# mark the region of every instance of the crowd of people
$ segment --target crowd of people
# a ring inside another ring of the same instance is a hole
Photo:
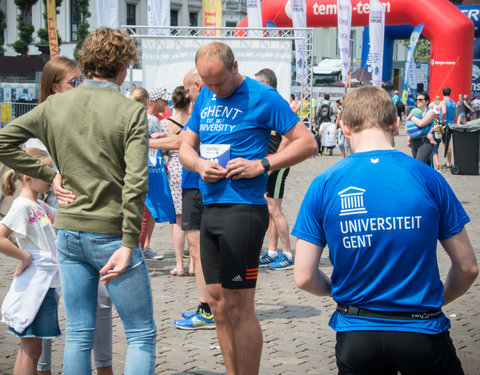
[[[60,335],[57,313],[60,287],[66,316],[63,374],[70,375],[92,374],[91,351],[95,350],[95,366],[99,374],[112,374],[112,303],[121,318],[128,344],[124,371],[125,375],[155,374],[156,328],[147,259],[163,259],[152,249],[151,236],[166,200],[156,201],[155,186],[147,177],[166,166],[175,267],[169,272],[173,276],[194,275],[199,298],[197,310],[184,312],[173,324],[178,329],[216,329],[227,375],[259,374],[263,339],[255,308],[255,291],[260,267],[278,270],[294,268],[295,283],[301,288],[320,296],[332,296],[338,306],[329,323],[337,332],[336,358],[340,374],[363,373],[412,373],[463,374],[462,368],[449,335],[450,322],[440,308],[465,293],[478,275],[477,262],[465,228],[469,218],[443,177],[422,163],[437,141],[422,129],[434,129],[435,109],[429,109],[428,94],[417,95],[417,112],[409,114],[408,120],[421,136],[411,136],[413,159],[395,150],[392,143],[400,122],[392,98],[382,88],[364,87],[347,94],[342,101],[330,102],[328,94],[315,108],[313,132],[318,134],[324,154],[329,154],[337,142],[345,159],[320,174],[308,189],[292,232],[298,238],[295,259],[289,237],[289,226],[281,207],[289,168],[318,153],[316,138],[301,120],[305,110],[292,99],[289,104],[276,90],[277,78],[271,69],[260,69],[253,79],[242,75],[230,46],[216,41],[199,47],[191,68],[170,96],[165,86],[149,89],[134,87],[127,98],[119,92],[130,64],[138,60],[135,43],[128,34],[102,27],[85,38],[77,63],[65,58],[53,58],[43,69],[41,105],[0,130],[0,161],[11,169],[2,177],[2,193],[13,196],[20,182],[20,192],[0,225],[0,252],[19,260],[10,289],[2,305],[2,319],[21,341],[13,374],[49,374],[51,339]],[[444,285],[441,281],[436,260],[437,239],[453,262]],[[327,244],[334,270],[331,279],[318,268],[321,256]],[[449,92],[444,89],[444,100],[437,104],[442,122],[451,120]],[[187,272],[182,261],[186,241],[190,257]],[[171,100],[173,112],[159,120]],[[262,246],[267,233],[268,247],[262,255]]]

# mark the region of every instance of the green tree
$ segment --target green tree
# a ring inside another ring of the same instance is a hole
[[[431,43],[428,39],[422,39],[417,42],[417,44],[414,53],[414,58],[415,62],[430,62]],[[409,40],[399,40],[399,42],[403,45],[408,48],[409,44]]]
[[[6,26],[5,17],[5,13],[0,8],[0,56],[3,56],[5,52],[5,50],[3,46],[5,42],[4,31],[7,25]]]
[[[85,39],[89,33],[89,28],[88,17],[92,16],[89,10],[89,0],[77,0],[77,3],[80,14],[80,21],[78,25],[77,32],[77,43],[74,52],[74,57],[78,60],[78,53]]]
[[[20,13],[17,18],[17,28],[19,31],[19,39],[14,42],[12,46],[16,52],[22,54],[26,54],[28,50],[28,46],[33,40],[33,36],[34,28],[30,20],[31,16],[32,6],[39,0],[14,0],[15,6],[16,4],[20,11]]]
[[[48,31],[47,14],[46,7],[46,1],[48,0],[43,0],[43,1],[45,8],[45,13],[44,11],[43,16],[45,23],[45,28],[42,28],[38,30],[37,35],[39,37],[41,46],[42,45],[47,45],[49,44]],[[63,0],[56,0],[56,13],[58,16],[59,12],[59,9],[61,5]],[[60,35],[58,35],[58,30],[57,28],[58,41],[58,45],[62,44],[61,43]]]

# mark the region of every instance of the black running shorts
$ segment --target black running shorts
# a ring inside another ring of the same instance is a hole
[[[285,168],[273,171],[268,178],[267,185],[266,189],[267,197],[272,198],[281,199],[283,198],[286,178],[288,176],[290,168]]]
[[[234,289],[255,288],[258,274],[259,258],[265,234],[268,226],[269,216],[267,205],[227,204],[205,205],[201,226],[200,239],[201,261],[206,284],[221,284],[223,288]]]
[[[204,208],[201,194],[199,189],[182,189],[182,230],[186,231],[191,230],[200,230],[200,226]]]
[[[428,334],[408,332],[384,331],[363,331],[337,332],[337,341],[335,350],[339,375],[381,374],[386,375],[396,375],[398,371],[403,375],[435,374],[440,375],[464,375],[461,364],[456,354],[455,348],[447,330],[438,334]]]

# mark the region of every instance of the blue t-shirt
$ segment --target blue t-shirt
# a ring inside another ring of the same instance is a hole
[[[455,102],[451,99],[449,98],[445,98],[447,99],[444,99],[446,106],[446,117],[445,119],[447,124],[453,124],[454,122],[456,111],[456,106]]]
[[[452,190],[441,174],[424,164],[396,150],[382,150],[352,154],[316,177],[309,188],[300,209],[292,234],[304,240],[325,247],[328,243],[329,255],[334,268],[331,278],[331,294],[337,303],[379,311],[400,312],[426,312],[440,309],[443,303],[443,285],[440,279],[436,255],[437,241],[449,238],[460,232],[469,219]],[[330,320],[330,326],[337,331],[376,330],[416,332],[431,334],[441,333],[450,327],[450,322],[443,314],[438,318],[426,320],[394,320],[342,315],[336,311]]]
[[[294,125],[298,123],[299,119],[291,110],[289,105],[276,90],[255,80],[247,77],[229,98],[220,98],[215,95],[206,87],[202,90],[197,98],[188,126],[193,132],[199,134],[202,145],[229,145],[230,160],[239,157],[250,160],[257,160],[266,156],[271,130],[282,135],[288,132]],[[223,179],[213,183],[205,183],[201,178],[199,184],[203,200],[205,205],[220,203],[249,204],[260,205],[266,204],[264,194],[267,178],[267,172],[254,178],[234,180],[230,179]]]
[[[198,173],[192,172],[183,167],[182,168],[182,179],[181,188],[184,189],[199,189],[199,183],[200,177]],[[182,131],[186,131],[188,128],[188,123],[182,130]]]

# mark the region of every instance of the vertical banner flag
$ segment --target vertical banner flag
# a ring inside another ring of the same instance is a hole
[[[119,27],[118,22],[118,5],[117,0],[96,0],[97,27],[107,27],[115,29]]]
[[[47,22],[50,57],[50,59],[59,54],[58,37],[57,32],[56,11],[56,7],[55,0],[47,0]]]
[[[222,0],[203,0],[202,9],[202,18],[204,27],[222,27]],[[220,34],[219,30],[216,31],[212,30],[205,30],[203,35],[212,36],[216,35],[219,36]]]
[[[260,0],[246,0],[247,13],[248,21],[248,28],[263,28],[262,19],[261,8],[260,4]],[[251,37],[262,36],[262,30],[248,30],[247,35]]]
[[[402,99],[403,103],[406,103],[408,95],[409,86],[411,87],[415,83],[414,66],[414,51],[423,29],[424,24],[418,24],[412,32],[409,43],[409,48],[407,58],[405,65],[404,78],[404,84],[403,88]],[[416,86],[414,90],[416,94]]]
[[[338,41],[340,53],[342,64],[342,80],[346,88],[349,82],[350,62],[350,36],[351,30],[352,8],[350,0],[337,0],[337,9],[338,31]]]
[[[301,85],[308,85],[307,63],[306,58],[304,38],[306,34],[306,30],[297,30],[300,29],[304,29],[307,27],[306,22],[306,4],[305,0],[288,0],[286,7],[290,6],[290,9],[292,17],[292,23],[294,30],[296,61],[296,80]]]
[[[383,55],[385,24],[385,10],[382,4],[379,0],[370,0],[369,30],[370,44],[369,60],[372,77],[372,84],[375,86],[381,87],[382,79]]]
[[[147,0],[147,26],[163,26],[167,27],[171,26],[170,13],[170,0]],[[170,36],[170,29],[149,29],[148,32],[149,35],[155,35]]]

